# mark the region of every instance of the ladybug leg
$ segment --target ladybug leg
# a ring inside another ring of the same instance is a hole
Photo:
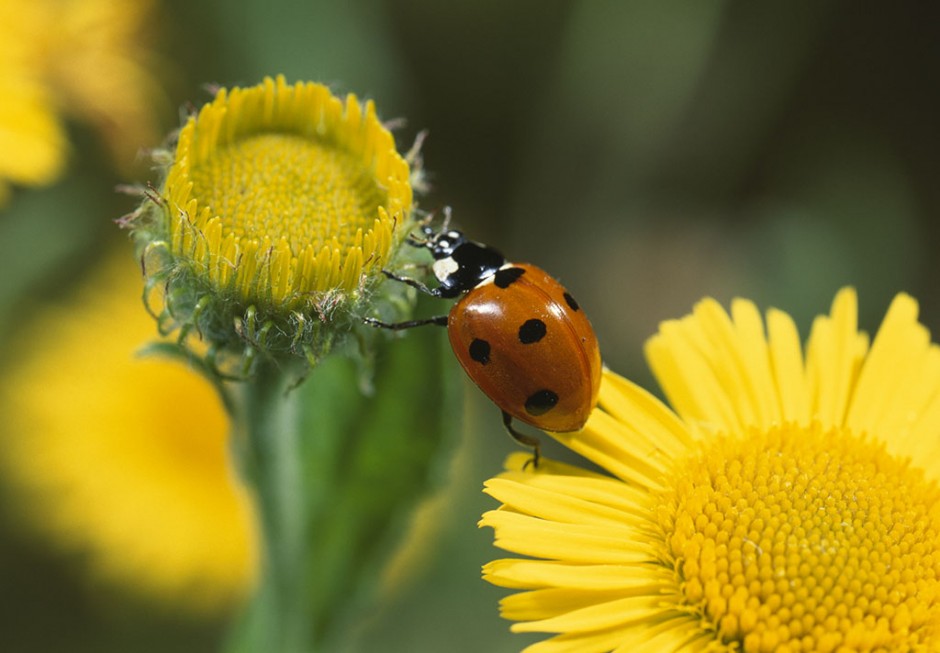
[[[417,238],[413,235],[409,235],[405,241],[408,245],[415,247],[427,247],[429,241],[425,239],[424,240]]]
[[[512,424],[513,417],[505,411],[502,411],[503,423],[509,435],[521,445],[532,448],[533,452],[533,457],[531,461],[533,468],[537,468],[540,458],[540,441],[533,436],[525,434],[515,429]],[[529,463],[525,464],[527,468]]]
[[[448,323],[448,315],[426,318],[394,323],[383,322],[373,318],[367,317],[363,317],[363,322],[375,327],[393,330],[401,330],[432,324],[446,327]]]
[[[383,274],[388,278],[408,285],[416,289],[425,294],[435,297],[441,297],[441,293],[439,288],[431,288],[418,280],[406,277],[403,277],[389,270],[382,270]]]

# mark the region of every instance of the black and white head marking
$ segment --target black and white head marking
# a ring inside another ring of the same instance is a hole
[[[436,233],[427,225],[422,230],[427,239],[423,244],[431,253],[435,260],[432,266],[432,270],[440,285],[440,296],[445,297],[456,297],[472,289],[494,275],[506,264],[506,260],[500,252],[493,248],[467,239],[462,232],[453,229]]]

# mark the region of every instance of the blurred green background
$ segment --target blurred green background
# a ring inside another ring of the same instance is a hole
[[[813,314],[826,310],[836,289],[849,283],[859,289],[863,326],[874,329],[894,292],[911,291],[921,302],[923,321],[935,331],[940,323],[937,244],[940,207],[940,4],[887,3],[870,12],[846,1],[791,3],[525,0],[442,3],[425,0],[314,2],[275,0],[162,1],[151,30],[166,63],[161,79],[174,107],[207,100],[204,84],[252,85],[268,74],[327,82],[336,91],[374,98],[383,119],[407,118],[396,132],[401,150],[407,149],[420,129],[430,130],[423,152],[433,189],[419,203],[425,210],[450,205],[461,228],[517,260],[536,262],[562,280],[592,316],[608,366],[653,388],[640,348],[662,319],[684,315],[698,298],[745,296],[792,312],[805,336]],[[516,651],[533,639],[511,635],[496,611],[501,591],[480,581],[479,566],[496,555],[489,533],[474,526],[482,510],[495,506],[479,490],[513,446],[500,429],[497,412],[468,387],[472,436],[461,450],[459,483],[447,491],[448,510],[437,545],[423,556],[420,572],[374,615],[350,650],[415,651]],[[99,587],[79,570],[82,562],[41,545],[7,516],[0,526],[0,649],[7,651],[214,651],[226,624],[150,604],[130,591]],[[116,183],[147,180],[118,178],[91,132],[73,125],[73,151],[67,175],[51,189],[18,189],[0,217],[0,327],[5,338],[28,321],[31,310],[62,295],[107,247],[124,237],[110,221],[132,209],[135,201],[113,193]],[[158,117],[168,131],[179,124],[179,113],[168,109]]]

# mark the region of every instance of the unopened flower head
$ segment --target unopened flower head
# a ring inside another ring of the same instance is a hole
[[[245,344],[268,353],[288,352],[307,356],[323,349],[331,337],[320,327],[345,321],[369,292],[408,227],[412,210],[411,173],[407,161],[397,152],[392,135],[377,118],[373,102],[362,103],[351,94],[343,102],[320,83],[298,83],[290,85],[280,76],[250,88],[223,89],[182,127],[161,187],[133,224],[151,285],[165,290],[161,319],[165,329],[195,329],[213,345],[234,348]]]
[[[872,344],[857,328],[856,294],[846,289],[837,296],[830,315],[816,319],[804,355],[793,321],[783,312],[771,310],[764,322],[753,303],[735,300],[729,316],[715,301],[705,300],[686,318],[665,323],[646,351],[673,409],[611,371],[605,374],[598,408],[582,431],[555,437],[608,472],[599,473],[548,461],[534,471],[515,461],[511,471],[487,483],[487,491],[504,504],[485,515],[481,524],[495,528],[497,546],[530,557],[496,560],[484,569],[487,580],[521,592],[504,599],[503,615],[515,621],[514,630],[555,634],[526,651],[655,652],[938,651],[940,647],[940,351],[917,319],[917,304],[908,295],[897,296]]]

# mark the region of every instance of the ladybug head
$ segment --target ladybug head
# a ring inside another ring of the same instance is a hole
[[[440,297],[451,298],[469,291],[497,272],[506,262],[502,254],[493,248],[469,239],[459,230],[448,228],[449,216],[448,212],[442,229],[437,231],[427,223],[420,226],[421,237],[412,236],[407,240],[411,245],[428,249],[435,260],[432,270],[440,285],[436,292]]]
[[[422,227],[422,232],[426,238],[423,245],[428,248],[435,260],[439,260],[451,257],[457,248],[468,241],[462,232],[453,229],[437,232],[427,224]]]

